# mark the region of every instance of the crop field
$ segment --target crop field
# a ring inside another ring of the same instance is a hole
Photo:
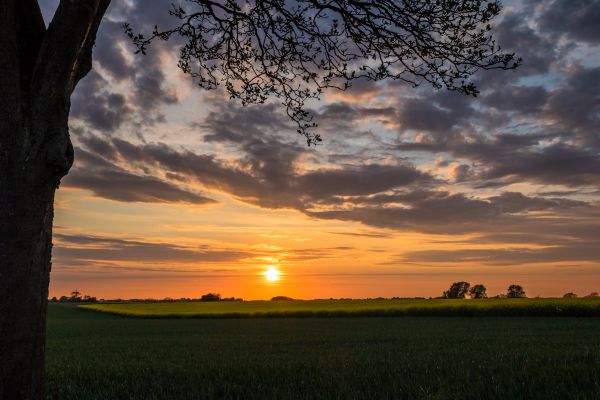
[[[129,318],[111,314],[91,312],[59,304],[50,304],[48,315],[47,356],[47,399],[67,400],[74,399],[144,399],[378,399],[600,399],[600,318],[525,317],[481,318],[444,317],[361,318],[243,318],[159,319]],[[189,304],[195,307],[217,305]]]
[[[549,299],[493,299],[471,300],[425,299],[338,300],[282,301],[252,301],[184,302],[124,303],[98,304],[79,306],[84,309],[132,317],[149,318],[192,318],[287,317],[342,317],[355,316],[359,317],[374,316],[563,316],[600,317],[600,298]]]

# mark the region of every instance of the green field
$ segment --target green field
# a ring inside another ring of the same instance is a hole
[[[600,399],[600,318],[523,317],[485,318],[412,317],[394,318],[325,318],[157,319],[127,318],[109,314],[88,312],[69,306],[50,304],[48,318],[47,361],[47,398],[60,400],[135,399],[412,399]]]
[[[585,298],[561,299],[495,299],[473,300],[423,299],[342,300],[278,301],[259,301],[179,302],[129,303],[98,304],[79,306],[85,309],[133,317],[148,318],[158,318],[275,317],[281,317],[390,316],[577,316],[600,317],[600,298]]]

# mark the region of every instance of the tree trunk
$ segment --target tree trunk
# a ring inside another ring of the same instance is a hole
[[[61,179],[69,170],[73,162],[73,150],[68,131],[68,118],[71,94],[79,80],[91,70],[91,55],[97,29],[110,0],[62,0],[47,30],[36,0],[0,0],[0,115],[0,400],[41,400],[43,396],[45,329],[52,242],[53,203],[55,191]]]
[[[46,313],[50,267],[54,187],[44,182],[29,182],[27,178],[10,168],[14,174],[7,180],[2,179],[0,218],[0,258],[1,262],[0,297],[0,349],[2,368],[0,372],[0,399],[43,399],[44,356]],[[3,185],[8,181],[10,186]]]

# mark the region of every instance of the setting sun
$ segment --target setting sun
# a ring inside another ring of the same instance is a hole
[[[270,266],[264,273],[265,276],[268,281],[273,282],[278,280],[280,276],[280,271],[276,268],[272,266]]]

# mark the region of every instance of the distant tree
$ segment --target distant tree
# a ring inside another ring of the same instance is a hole
[[[213,302],[220,301],[221,299],[221,295],[217,293],[209,293],[201,296],[200,299],[201,302]]]
[[[76,288],[75,291],[71,292],[70,300],[74,302],[80,301],[81,299],[81,294]]]
[[[294,300],[293,298],[285,296],[276,296],[271,298],[271,301],[290,301]]]
[[[486,287],[482,284],[477,284],[475,285],[469,289],[469,293],[473,299],[483,299],[489,297],[487,296]]]
[[[57,302],[58,300],[56,296],[53,297],[48,301],[53,302]]]
[[[578,296],[578,295],[572,292],[568,292],[563,295],[563,298],[577,298]]]
[[[444,292],[444,298],[452,299],[465,298],[465,295],[469,292],[470,284],[467,282],[461,281],[453,283],[450,287],[449,290]]]
[[[522,286],[514,284],[508,287],[507,293],[507,297],[510,298],[525,298],[527,297],[525,292]]]
[[[241,298],[231,297],[227,297],[225,298],[221,298],[221,301],[243,301],[243,299]]]
[[[593,292],[588,295],[584,297],[593,298],[599,297],[599,296],[598,292]]]

